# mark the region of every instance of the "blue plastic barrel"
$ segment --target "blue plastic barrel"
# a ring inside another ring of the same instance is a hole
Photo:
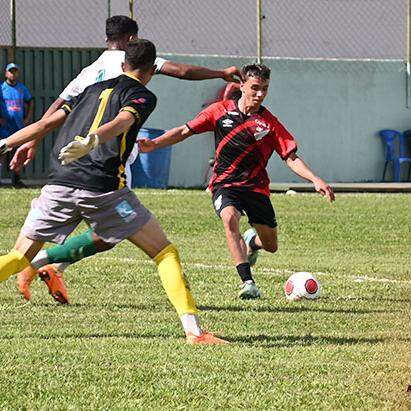
[[[133,187],[167,188],[168,184],[171,155],[171,146],[155,150],[149,153],[139,153],[138,157],[131,167],[132,175],[132,183]],[[143,137],[153,139],[165,133],[165,130],[149,128],[142,128],[138,135],[139,138]]]

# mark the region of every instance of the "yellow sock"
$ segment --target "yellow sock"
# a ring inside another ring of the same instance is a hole
[[[182,269],[177,249],[172,243],[156,255],[153,259],[157,265],[159,274],[164,288],[170,301],[175,308],[179,316],[186,314],[197,314],[197,308],[193,297],[187,285]]]
[[[4,281],[8,279],[12,275],[17,273],[21,271],[25,268],[30,265],[30,264],[26,257],[18,251],[13,249],[6,255],[0,257],[0,281]]]

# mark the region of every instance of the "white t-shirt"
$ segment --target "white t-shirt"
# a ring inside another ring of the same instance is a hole
[[[77,77],[70,82],[62,92],[59,97],[66,101],[68,101],[82,93],[87,87],[98,82],[117,77],[123,73],[122,64],[125,59],[125,52],[121,50],[105,50],[97,60],[90,65],[86,67],[79,73]],[[138,145],[135,144],[126,164],[127,186],[131,189],[131,182],[132,178],[130,166],[136,159],[138,155]],[[159,74],[166,60],[162,58],[156,58],[155,63],[155,74]]]
[[[75,97],[84,91],[85,88],[95,83],[117,77],[123,73],[122,67],[121,66],[125,59],[125,52],[121,50],[105,50],[97,60],[90,65],[86,67],[79,73],[77,77],[70,82],[62,92],[59,97],[64,100],[68,101]],[[159,74],[166,60],[162,58],[156,58],[155,63],[156,69],[154,74]]]

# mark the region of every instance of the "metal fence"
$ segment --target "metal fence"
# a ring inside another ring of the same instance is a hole
[[[190,55],[212,55],[236,57],[251,57],[257,59],[353,59],[357,60],[376,59],[408,60],[409,51],[409,0],[181,0],[0,0],[0,45],[17,47],[104,48],[104,21],[108,16],[118,14],[132,15],[139,23],[141,36],[154,41],[160,53]]]
[[[101,49],[57,49],[25,48],[16,48],[13,60],[19,64],[24,84],[28,87],[34,98],[34,118],[39,119],[63,89],[83,67],[95,61],[101,52]],[[23,175],[25,179],[41,180],[47,177],[49,165],[49,154],[54,143],[55,133],[51,137],[43,139],[41,144],[37,150],[37,154],[35,160],[25,169]],[[6,48],[0,48],[0,67],[4,67],[10,59],[10,54]],[[5,166],[3,172],[5,176],[7,175]]]
[[[373,72],[377,70],[398,71],[403,70],[408,80],[406,94],[408,107],[411,101],[410,28],[410,0],[69,0],[0,0],[0,70],[9,62],[14,61],[22,66],[23,80],[35,96],[35,119],[39,117],[64,87],[82,68],[94,61],[105,46],[104,20],[111,15],[128,15],[138,20],[140,36],[154,41],[161,56],[215,56],[241,60],[269,61],[276,71],[289,74],[294,70],[307,75],[311,71],[357,73],[366,81],[373,82]],[[41,178],[47,176],[49,143],[45,141],[36,160],[26,171],[28,177]],[[381,60],[383,64],[368,64]]]

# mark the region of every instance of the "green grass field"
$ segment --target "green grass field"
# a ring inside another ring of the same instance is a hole
[[[109,252],[85,260],[70,268],[66,274],[72,305],[60,306],[52,300],[41,281],[34,284],[32,303],[24,303],[17,293],[14,278],[1,285],[0,300],[0,409],[119,410],[262,410],[411,409],[411,393],[405,393],[411,381],[411,195],[339,195],[332,206],[318,195],[272,196],[280,228],[280,248],[276,255],[262,254],[254,274],[263,294],[260,301],[242,301],[237,298],[238,280],[230,261],[221,224],[213,213],[209,196],[201,191],[143,191],[139,192],[140,200],[156,214],[172,241],[178,245],[188,278],[202,312],[201,317],[204,327],[229,340],[230,346],[200,347],[186,346],[178,319],[163,292],[153,263],[130,244],[124,243]],[[36,190],[15,191],[3,189],[0,193],[2,212],[0,216],[0,253],[5,253],[12,247]],[[287,303],[281,288],[292,271],[311,271],[317,273],[323,288],[323,297],[318,300]]]

